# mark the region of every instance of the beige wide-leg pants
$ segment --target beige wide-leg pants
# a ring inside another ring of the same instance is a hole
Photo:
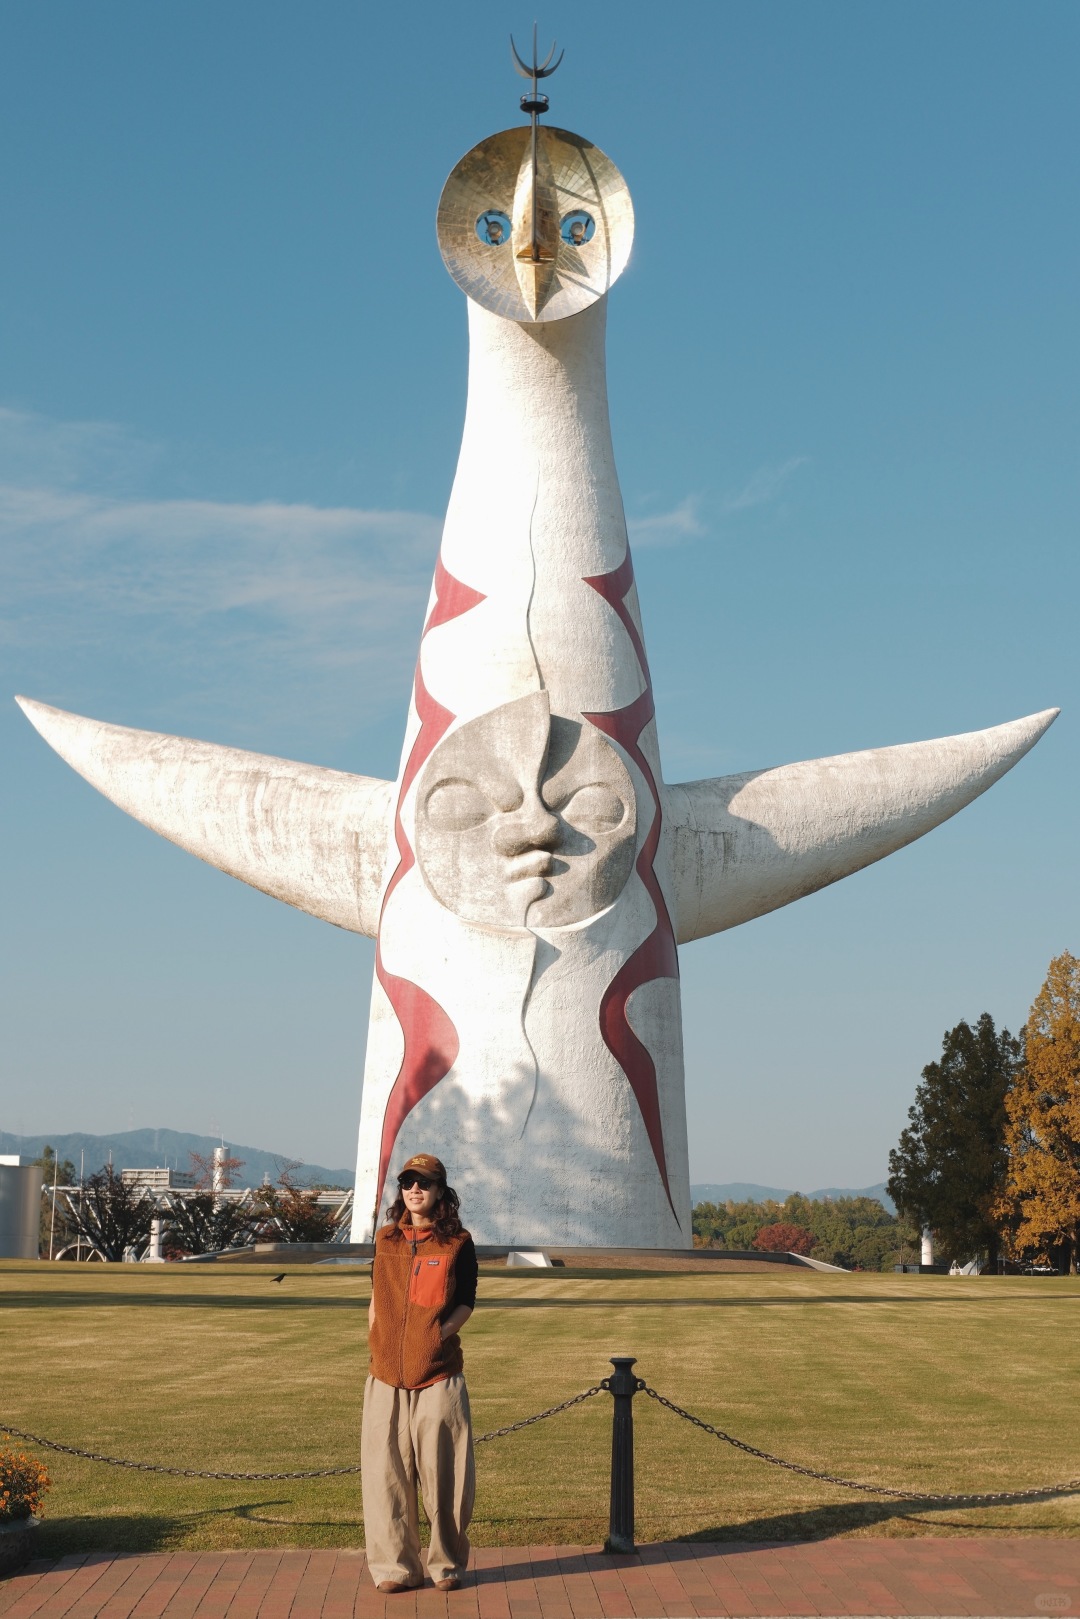
[[[398,1389],[368,1376],[365,1387],[361,1449],[363,1508],[368,1569],[375,1583],[393,1581],[411,1585],[422,1584],[417,1491],[418,1481],[431,1528],[427,1571],[433,1581],[464,1575],[471,1547],[466,1532],[472,1514],[475,1484],[470,1407],[464,1379],[459,1373],[421,1390]]]

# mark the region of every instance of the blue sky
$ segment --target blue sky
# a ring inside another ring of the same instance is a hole
[[[1060,703],[1064,714],[1033,754],[981,801],[917,846],[817,897],[683,952],[692,1179],[862,1185],[881,1178],[922,1067],[961,1016],[1021,1024],[1051,956],[1077,941],[1077,416],[1076,5],[978,3],[556,4],[538,19],[568,52],[550,88],[553,120],[596,140],[623,169],[638,211],[634,257],[610,300],[609,379],[615,437],[654,675],[666,776],[673,781],[977,728]],[[384,776],[394,775],[421,619],[460,435],[466,366],[465,307],[434,246],[434,210],[444,176],[473,142],[519,119],[506,35],[527,36],[534,16],[502,4],[384,8],[336,0],[147,6],[140,0],[0,4],[5,236],[0,309],[0,654],[4,687],[95,716]],[[4,1033],[0,1128],[21,1133],[161,1126],[211,1132],[338,1167],[353,1160],[372,947],[245,890],[130,823],[61,765],[10,704],[0,710]]]

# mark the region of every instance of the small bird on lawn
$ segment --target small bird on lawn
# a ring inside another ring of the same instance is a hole
[[[282,1282],[285,1278],[285,1273],[281,1273],[270,1279],[274,1282],[278,1283]]]

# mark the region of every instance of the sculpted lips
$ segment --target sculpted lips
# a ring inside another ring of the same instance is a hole
[[[509,860],[508,865],[509,881],[516,882],[531,879],[546,879],[554,873],[555,863],[550,852],[546,849],[536,848]]]

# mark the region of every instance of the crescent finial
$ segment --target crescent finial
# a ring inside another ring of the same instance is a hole
[[[513,63],[517,72],[523,77],[534,80],[550,76],[557,70],[565,54],[565,49],[560,52],[557,60],[552,61],[557,47],[557,40],[553,42],[551,49],[543,63],[538,63],[537,54],[536,29],[534,24],[533,54],[531,64],[524,61],[517,49],[512,35],[510,42]]]

